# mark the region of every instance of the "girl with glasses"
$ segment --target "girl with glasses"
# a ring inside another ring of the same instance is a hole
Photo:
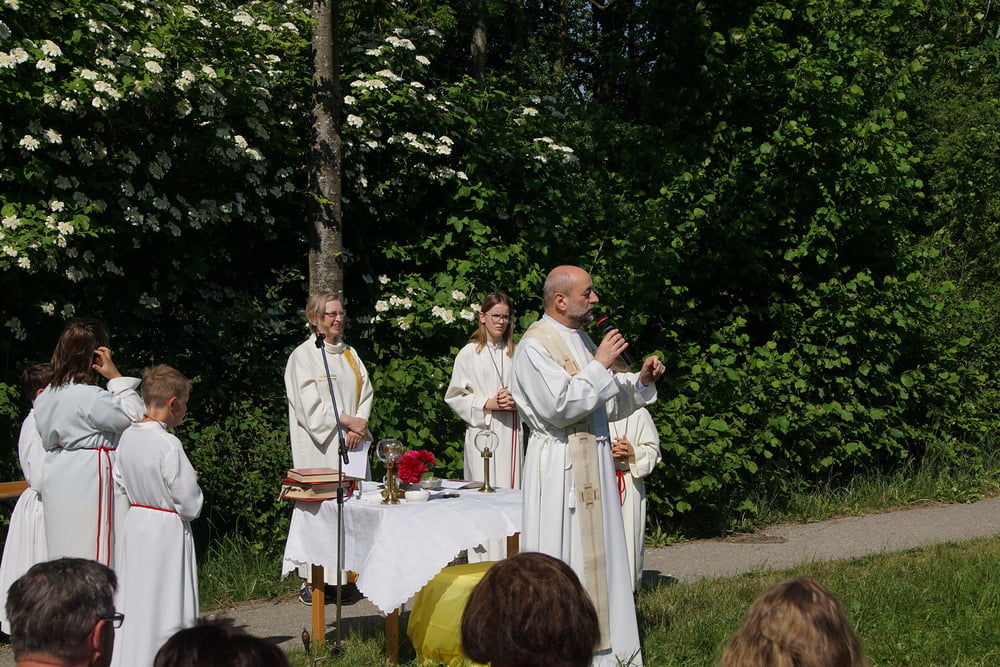
[[[511,323],[513,303],[504,292],[490,293],[483,301],[478,316],[478,326],[466,345],[460,350],[455,360],[451,380],[446,392],[445,401],[466,423],[464,470],[465,480],[484,481],[483,458],[475,446],[476,435],[483,431],[491,431],[498,436],[498,448],[490,459],[490,481],[494,486],[519,489],[521,484],[521,468],[523,461],[523,433],[516,406],[509,389],[513,353],[515,348]]]

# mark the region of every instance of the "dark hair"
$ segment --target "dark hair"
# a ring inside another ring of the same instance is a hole
[[[108,332],[103,324],[95,320],[78,319],[70,321],[65,328],[58,341],[51,360],[53,368],[52,386],[59,387],[71,382],[90,384],[96,384],[100,376],[93,367],[95,350],[99,347],[107,347],[110,341]]]
[[[242,632],[217,622],[200,619],[197,625],[177,632],[166,641],[155,656],[154,667],[291,667],[284,652],[271,641]]]
[[[748,609],[741,627],[728,644],[720,664],[725,667],[869,667],[862,646],[836,596],[819,582],[809,577],[802,577],[779,582],[760,595]]]
[[[9,621],[11,642],[15,659],[26,653],[41,653],[70,662],[77,662],[86,658],[86,640],[99,620],[109,618],[114,612],[114,595],[117,585],[116,573],[94,560],[75,558],[61,558],[36,564],[10,586],[6,603],[6,611]]]
[[[600,640],[600,631],[597,613],[593,604],[574,571],[563,561],[539,552],[525,552],[498,562],[489,569],[470,594],[461,622],[463,653],[475,662],[491,663],[493,667],[585,667],[591,664],[594,651]]]
[[[23,394],[29,401],[34,399],[39,390],[43,389],[51,383],[53,375],[53,368],[51,363],[45,362],[36,362],[28,365],[23,372],[21,376],[21,385]]]
[[[511,317],[504,331],[502,341],[507,350],[507,355],[512,355],[514,350],[513,329],[514,304],[510,297],[502,291],[497,291],[487,295],[482,301],[479,312],[484,314],[498,304],[506,304],[509,308]],[[483,322],[477,322],[477,329],[472,335],[468,342],[477,344],[477,353],[490,340]]]

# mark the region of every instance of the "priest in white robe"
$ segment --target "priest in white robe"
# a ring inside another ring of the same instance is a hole
[[[563,559],[576,571],[595,604],[601,624],[601,642],[593,664],[597,666],[642,665],[642,661],[623,525],[607,420],[623,418],[656,399],[655,382],[665,371],[663,364],[653,355],[645,360],[640,373],[612,373],[608,368],[628,346],[617,329],[609,332],[597,347],[580,328],[593,320],[593,307],[598,301],[589,273],[576,266],[559,266],[549,274],[543,290],[544,317],[529,328],[515,351],[512,393],[525,422],[530,428],[522,487],[524,496],[521,544],[524,551],[539,551]]]
[[[625,418],[611,423],[612,452],[615,459],[619,496],[621,504],[633,590],[637,589],[641,581],[644,563],[644,543],[647,499],[644,480],[661,461],[660,440],[656,427],[648,410],[641,408]]]
[[[288,405],[289,427],[293,468],[323,467],[338,468],[341,430],[350,462],[342,468],[345,475],[366,479],[371,478],[368,452],[372,439],[368,425],[373,403],[373,389],[365,366],[355,349],[342,340],[346,316],[342,297],[332,293],[316,293],[308,298],[305,315],[314,334],[294,349],[287,360],[284,377]],[[304,583],[298,596],[303,603],[311,603],[311,589]],[[298,571],[301,578],[308,579],[311,575],[309,564],[302,564]],[[316,334],[323,335],[322,347],[316,347]],[[349,577],[346,572],[341,574],[341,582]],[[333,398],[329,391],[332,382]]]
[[[126,623],[116,631],[112,667],[152,667],[156,653],[165,641],[177,631],[195,625],[199,616],[199,599],[196,554],[190,522],[200,515],[204,500],[195,472],[178,438],[166,431],[184,420],[190,393],[190,381],[173,368],[161,364],[145,372],[143,380],[143,396],[147,404],[147,416],[121,434],[113,475],[127,496],[130,506],[119,540],[117,609],[125,615]]]

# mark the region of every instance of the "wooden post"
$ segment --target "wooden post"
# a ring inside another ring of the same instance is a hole
[[[325,643],[326,626],[325,621],[325,594],[324,567],[313,564],[311,574],[311,594],[312,642],[313,652],[321,650]]]
[[[516,533],[506,538],[507,554],[508,557],[516,555],[519,553],[519,533]]]
[[[390,665],[394,665],[398,664],[399,658],[400,631],[399,619],[400,621],[400,612],[398,608],[386,616],[385,627],[385,639],[386,663]]]

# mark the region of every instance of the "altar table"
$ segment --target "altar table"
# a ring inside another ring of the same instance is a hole
[[[521,494],[519,490],[497,489],[495,493],[481,493],[476,490],[460,490],[458,498],[446,498],[437,493],[426,502],[383,505],[377,496],[365,494],[363,498],[352,497],[342,504],[344,529],[341,568],[359,573],[356,586],[387,618],[387,645],[390,640],[390,622],[396,621],[395,635],[398,642],[398,609],[463,550],[491,539],[517,536],[521,529]],[[296,500],[283,559],[283,575],[306,563],[337,572],[337,504],[334,499],[321,502]],[[314,591],[314,641],[322,642],[326,625],[321,614],[317,633],[317,602],[322,615],[322,595],[318,601]]]

